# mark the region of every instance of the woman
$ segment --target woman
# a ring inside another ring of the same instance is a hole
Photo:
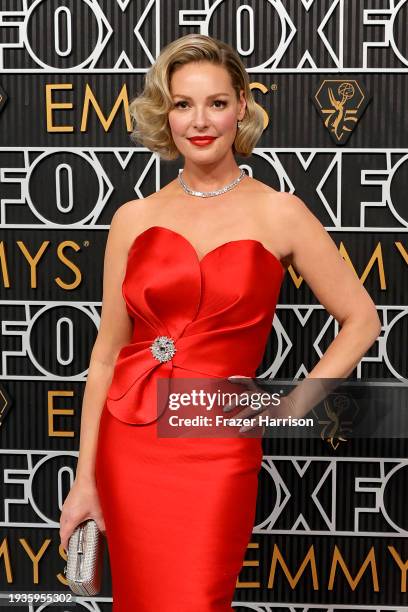
[[[262,453],[261,437],[167,438],[158,436],[157,425],[168,413],[156,398],[156,382],[198,377],[254,376],[264,352],[286,266],[293,264],[328,311],[339,321],[342,329],[310,375],[323,378],[346,378],[379,334],[380,327],[376,309],[365,289],[342,259],[327,232],[298,197],[278,191],[240,171],[233,155],[249,156],[263,130],[262,116],[254,101],[243,64],[231,46],[206,36],[192,34],[174,41],[164,49],[146,77],[145,91],[129,106],[136,125],[133,137],[167,160],[183,156],[183,171],[176,179],[149,197],[123,204],[113,216],[105,252],[102,312],[99,333],[93,348],[83,402],[80,450],[75,481],[61,511],[61,544],[66,550],[70,534],[81,521],[92,516],[108,537],[114,612],[223,612],[230,609],[237,579],[252,531]]]

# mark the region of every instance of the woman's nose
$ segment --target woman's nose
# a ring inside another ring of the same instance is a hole
[[[193,125],[197,127],[204,127],[208,125],[208,119],[206,113],[204,109],[196,109],[195,112],[193,120]]]

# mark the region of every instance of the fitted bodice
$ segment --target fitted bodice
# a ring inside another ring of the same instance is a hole
[[[263,356],[285,270],[279,260],[260,241],[252,239],[233,240],[216,247],[200,259],[189,240],[175,231],[159,226],[153,226],[138,235],[130,247],[122,289],[127,311],[134,321],[132,340],[119,351],[107,397],[107,406],[110,412],[120,420],[134,424],[148,423],[158,418],[165,407],[157,406],[156,383],[158,377],[168,379],[186,376],[196,373],[197,377],[226,377],[232,375],[254,376]],[[152,346],[158,336],[164,336],[171,342],[175,352],[163,362],[155,355]]]

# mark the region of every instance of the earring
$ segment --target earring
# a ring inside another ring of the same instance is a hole
[[[242,121],[237,121],[237,129],[241,128],[242,124]]]

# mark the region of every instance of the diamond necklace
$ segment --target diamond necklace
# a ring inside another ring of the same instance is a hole
[[[210,197],[219,195],[224,193],[234,188],[246,175],[245,171],[242,168],[239,176],[230,183],[223,187],[219,189],[212,191],[196,191],[189,188],[185,183],[182,177],[183,171],[180,172],[178,176],[179,181],[183,189],[187,194],[200,197]]]

